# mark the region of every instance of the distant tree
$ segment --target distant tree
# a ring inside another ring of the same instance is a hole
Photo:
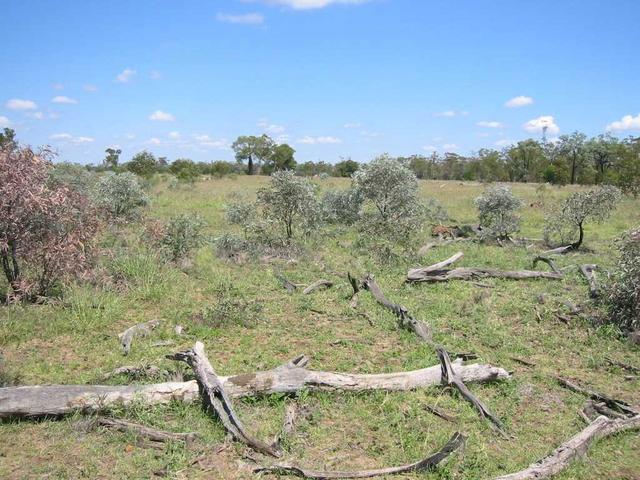
[[[558,149],[561,156],[565,158],[569,167],[569,180],[571,184],[575,184],[580,175],[582,174],[587,164],[586,147],[586,135],[579,132],[575,132],[570,135],[563,135],[559,137]]]
[[[591,139],[585,145],[585,154],[591,163],[596,173],[595,178],[595,184],[601,183],[605,180],[607,171],[614,162],[616,157],[620,152],[621,144],[617,138],[607,133]]]
[[[187,181],[192,182],[199,177],[201,172],[197,165],[193,161],[189,159],[177,159],[170,165],[169,170],[172,173],[179,179],[183,181]]]
[[[17,144],[15,139],[16,135],[15,131],[11,128],[5,127],[1,133],[0,131],[0,149],[16,148]]]
[[[268,135],[264,134],[261,136],[239,136],[232,145],[238,163],[242,163],[247,162],[247,174],[251,175],[256,173],[257,169],[254,164],[257,163],[259,167],[271,158],[275,147],[275,143]]]
[[[504,185],[495,185],[487,188],[482,195],[475,199],[475,204],[479,212],[479,222],[483,235],[501,240],[508,240],[512,234],[518,232],[520,227],[520,218],[516,212],[522,206],[522,202],[519,198],[515,197],[508,186]]]
[[[110,172],[100,178],[95,187],[93,194],[94,202],[100,207],[110,216],[114,218],[122,218],[126,219],[134,217],[138,209],[148,204],[148,199],[137,178],[132,172],[114,173]]]
[[[616,185],[620,187],[623,191],[636,197],[640,194],[640,137],[634,138],[630,137],[624,141],[612,167],[612,178]]]
[[[573,240],[570,246],[575,250],[580,248],[584,239],[584,224],[589,221],[603,222],[612,214],[621,198],[621,193],[619,189],[613,186],[600,186],[587,191],[574,193],[562,202],[551,209],[546,215],[544,235],[547,242],[559,239],[561,243],[565,244]]]
[[[358,162],[354,161],[350,159],[343,160],[335,164],[335,168],[334,166],[336,176],[341,177],[350,177],[358,170],[360,166]]]
[[[274,147],[271,155],[266,162],[263,169],[265,173],[270,174],[275,171],[288,170],[293,170],[296,166],[296,162],[294,158],[295,150],[287,144],[281,144]]]
[[[210,174],[219,177],[230,174],[235,172],[237,167],[233,164],[229,162],[223,161],[213,161],[210,166]]]
[[[110,169],[114,169],[118,167],[119,159],[121,153],[121,149],[107,148],[105,151],[106,155],[104,161],[103,159],[103,164],[105,168]]]
[[[520,182],[536,181],[536,170],[538,170],[545,157],[543,147],[538,141],[531,139],[518,142],[516,145],[510,147],[506,153],[506,166],[509,176],[509,181]]]
[[[155,156],[151,153],[147,151],[143,151],[136,154],[129,162],[125,164],[126,169],[131,172],[143,177],[148,177],[154,174],[157,168],[157,162]]]

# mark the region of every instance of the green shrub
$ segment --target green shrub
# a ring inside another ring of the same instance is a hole
[[[88,195],[96,182],[96,176],[81,165],[67,162],[62,162],[53,165],[49,172],[49,177],[47,181],[48,186],[53,187],[58,187],[65,186],[71,188],[84,195]]]
[[[522,205],[522,201],[513,195],[510,188],[504,185],[495,185],[487,188],[483,194],[475,199],[475,204],[479,212],[479,223],[482,230],[482,236],[502,240],[508,239],[513,234],[519,231],[520,227],[520,217],[516,212]]]
[[[207,224],[197,215],[181,214],[171,218],[168,222],[164,229],[164,233],[161,238],[160,243],[171,259],[175,261],[188,257],[192,252],[206,243],[206,238],[203,231]]]
[[[363,201],[363,198],[359,191],[352,188],[346,189],[334,189],[326,191],[321,200],[321,207],[323,219],[327,222],[340,224],[351,225],[359,220]]]
[[[194,315],[194,319],[197,323],[214,328],[235,325],[246,327],[251,327],[259,320],[262,309],[262,305],[257,302],[247,300],[242,291],[229,282],[221,282],[214,288],[214,294],[215,302],[205,307],[198,313]]]
[[[93,195],[95,203],[113,217],[118,218],[130,218],[134,216],[140,208],[148,205],[148,198],[137,178],[135,174],[129,172],[119,173],[108,173],[101,177],[94,188]]]

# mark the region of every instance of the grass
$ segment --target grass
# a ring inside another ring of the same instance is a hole
[[[0,344],[6,375],[25,384],[52,383],[99,383],[102,376],[120,365],[153,364],[172,370],[176,366],[163,355],[192,345],[197,338],[204,342],[211,361],[221,375],[272,368],[304,352],[312,358],[311,368],[368,373],[414,369],[437,364],[436,354],[409,332],[398,329],[394,318],[364,293],[357,311],[366,312],[374,325],[348,308],[349,284],[335,273],[374,273],[385,294],[434,327],[435,339],[455,351],[474,351],[483,361],[514,371],[513,381],[469,387],[503,420],[513,439],[498,437],[457,394],[438,387],[411,392],[387,393],[301,393],[299,400],[313,412],[287,441],[292,455],[306,465],[322,469],[370,468],[411,462],[437,449],[458,428],[469,436],[464,456],[456,456],[436,472],[403,478],[480,479],[518,470],[544,455],[584,426],[577,414],[585,399],[556,385],[553,375],[568,376],[614,396],[637,404],[638,380],[626,381],[622,370],[608,366],[605,357],[640,365],[640,351],[623,340],[613,328],[595,326],[576,318],[567,326],[553,316],[565,300],[588,305],[587,284],[574,268],[562,282],[487,280],[493,289],[481,289],[469,282],[409,286],[402,283],[408,267],[435,263],[462,248],[465,254],[460,266],[492,266],[508,269],[529,268],[532,252],[523,248],[462,244],[433,249],[423,258],[403,258],[384,266],[356,244],[353,230],[337,228],[302,243],[304,253],[294,261],[258,260],[237,265],[217,259],[211,246],[200,248],[191,267],[182,270],[167,264],[140,240],[140,229],[134,226],[105,239],[112,253],[101,261],[113,281],[101,286],[69,286],[62,301],[40,306],[0,306]],[[169,478],[253,478],[249,471],[238,467],[244,449],[236,443],[217,451],[225,436],[222,426],[196,405],[174,404],[156,407],[136,406],[112,414],[164,429],[199,432],[202,436],[192,450],[173,442],[160,451],[139,446],[131,435],[100,430],[85,433],[77,429],[77,416],[57,420],[11,421],[0,424],[0,478],[153,478],[161,473]],[[149,216],[164,219],[179,213],[197,213],[208,222],[211,237],[232,229],[224,222],[223,205],[234,191],[250,196],[268,180],[260,177],[199,181],[191,187],[168,189],[163,182],[155,186]],[[585,461],[577,463],[557,478],[638,478],[640,441],[636,434],[625,434],[597,443]],[[626,199],[606,224],[586,226],[586,244],[593,252],[567,255],[558,260],[559,266],[594,262],[607,269],[615,261],[611,241],[624,230],[640,224],[640,200]],[[230,322],[217,327],[197,321],[197,313],[212,306],[221,284],[231,284],[242,292],[243,300],[260,306],[252,323]],[[484,189],[479,183],[421,182],[422,193],[439,199],[458,223],[471,223],[476,218],[472,200]],[[278,431],[287,398],[275,396],[237,401],[240,416],[260,438],[268,438]],[[574,188],[548,188],[541,195],[534,185],[513,185],[514,192],[525,200],[523,236],[541,237],[543,217],[538,201],[561,198]],[[116,335],[132,324],[158,318],[163,324],[148,337],[135,339],[129,357],[123,358]],[[322,277],[336,281],[335,287],[306,296],[286,293],[274,275],[282,273],[293,282],[308,284]],[[425,410],[424,405],[435,405],[458,417],[457,425],[442,421]],[[346,180],[333,179],[320,182],[323,187],[348,185]],[[537,363],[533,369],[511,359],[515,356]],[[152,347],[154,341],[172,339],[174,346]],[[172,327],[183,324],[186,334],[176,338]],[[537,304],[537,295],[545,294],[545,304]],[[534,305],[540,311],[542,322],[534,314]]]

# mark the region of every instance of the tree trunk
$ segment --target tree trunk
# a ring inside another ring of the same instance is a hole
[[[584,235],[584,230],[582,222],[578,225],[579,229],[579,239],[571,245],[572,249],[577,250],[581,245],[583,241]]]

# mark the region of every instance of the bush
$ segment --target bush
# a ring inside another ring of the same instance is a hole
[[[238,262],[251,253],[253,249],[251,244],[248,240],[232,234],[226,233],[214,239],[214,244],[216,248],[216,252],[217,256],[226,259],[233,260]]]
[[[81,165],[67,162],[56,163],[50,170],[47,185],[53,187],[60,187],[65,186],[71,188],[84,195],[89,195],[96,182],[96,176]]]
[[[143,151],[136,154],[130,161],[125,164],[125,168],[129,171],[143,177],[150,177],[157,171],[158,163],[154,155],[147,151]]]
[[[608,310],[608,322],[616,325],[623,330],[630,331],[640,329],[640,227],[632,231],[628,232],[618,240],[618,247],[620,255],[617,265],[605,290],[603,301]]]
[[[308,233],[319,221],[320,211],[315,192],[315,187],[307,178],[298,177],[291,171],[277,171],[271,177],[270,187],[258,190],[258,203],[266,220],[272,222],[284,233],[287,243],[291,240],[294,234],[294,228],[299,227]]]
[[[195,321],[206,326],[216,328],[224,326],[235,325],[247,327],[253,326],[259,318],[262,308],[260,303],[248,301],[240,290],[232,284],[228,282],[222,282],[215,287],[214,296],[216,300],[214,304],[207,306],[195,315]]]
[[[189,182],[194,182],[200,175],[200,170],[198,166],[192,160],[186,159],[178,159],[173,162],[169,168],[170,172],[174,174],[176,178],[182,181]]]
[[[360,212],[363,201],[362,195],[356,189],[350,188],[348,189],[335,189],[326,191],[321,200],[321,207],[323,219],[329,223],[335,223],[348,225],[352,225],[360,219]]]
[[[504,185],[495,185],[487,188],[482,195],[476,198],[474,202],[479,212],[479,223],[482,230],[482,235],[492,238],[503,240],[509,239],[511,235],[519,231],[520,225],[520,218],[516,212],[522,205],[522,201],[513,195],[509,187]]]
[[[93,195],[96,205],[104,209],[111,216],[115,218],[132,218],[137,212],[139,208],[148,205],[148,198],[137,178],[133,173],[125,172],[120,174],[108,173],[99,179],[96,185]]]
[[[384,236],[395,241],[405,241],[422,226],[424,210],[418,195],[418,182],[414,173],[397,160],[392,158],[387,155],[383,155],[364,165],[352,175],[352,187],[364,200],[366,206],[371,206],[370,210],[366,210],[361,218],[360,226],[363,231],[374,236]]]
[[[600,186],[584,192],[577,192],[571,195],[561,203],[556,205],[548,211],[545,220],[544,238],[547,243],[552,244],[559,242],[563,245],[573,241],[570,245],[573,249],[579,249],[584,239],[584,224],[589,221],[594,221],[600,223],[606,220],[615,209],[621,198],[621,192],[618,188],[611,186]]]
[[[423,206],[424,212],[424,216],[426,220],[434,224],[442,224],[450,219],[450,217],[445,207],[437,200],[433,198],[429,198],[424,201]]]
[[[256,221],[256,204],[240,201],[234,201],[226,206],[225,211],[225,218],[229,224],[241,226],[246,237],[248,232]]]
[[[28,148],[21,148],[14,144],[0,149],[0,252],[2,267],[13,297],[17,299],[34,300],[39,296],[48,296],[57,282],[85,272],[88,268],[92,243],[99,226],[94,209],[87,197],[66,186],[47,184],[52,166],[49,152],[44,151],[37,153]]]
[[[169,255],[172,261],[177,261],[187,257],[196,249],[202,246],[206,243],[206,238],[203,231],[207,224],[197,215],[181,214],[170,219],[165,227],[160,242],[162,246]]]

